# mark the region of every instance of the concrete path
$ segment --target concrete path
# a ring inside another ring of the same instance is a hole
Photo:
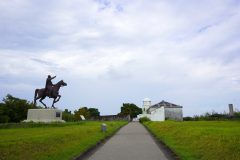
[[[167,160],[167,158],[164,154],[160,149],[146,129],[139,123],[137,122],[132,122],[122,128],[112,137],[102,146],[94,153],[89,157],[88,156],[88,160]]]

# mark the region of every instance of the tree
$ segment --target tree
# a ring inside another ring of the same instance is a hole
[[[80,115],[83,115],[86,119],[98,117],[100,114],[100,113],[97,108],[92,108],[83,107],[79,108],[80,109],[74,111],[74,116],[76,120],[81,120]]]
[[[19,122],[27,118],[27,113],[28,109],[32,108],[36,108],[34,105],[26,100],[17,98],[12,96],[13,95],[8,94],[3,100],[4,103],[1,103],[0,106],[0,123],[13,122]]]
[[[90,117],[99,117],[100,115],[100,113],[97,108],[89,108],[88,110],[90,114]]]
[[[7,114],[7,109],[5,104],[4,103],[0,103],[0,123],[5,123],[9,122],[10,119],[8,115]]]
[[[121,113],[120,111],[119,115],[124,116],[130,115],[131,119],[137,117],[137,115],[142,113],[142,109],[135,105],[136,104],[130,103],[123,103],[123,106],[121,108]]]
[[[75,120],[81,120],[80,114],[81,115],[83,115],[86,119],[90,118],[90,112],[89,112],[87,107],[81,107],[83,108],[79,108],[79,109],[74,111],[74,114]]]
[[[71,113],[72,112],[67,109],[65,109],[62,113],[62,118],[63,120],[73,122],[74,120],[74,115]]]

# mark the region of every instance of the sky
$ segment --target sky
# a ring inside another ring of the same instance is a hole
[[[1,0],[0,5],[0,98],[2,99],[8,94],[33,102],[35,88],[44,88],[47,75],[58,76],[53,80],[53,84],[63,79],[68,85],[60,89],[61,99],[56,105],[59,109],[68,109],[72,111],[84,106],[98,108],[101,115],[118,114],[123,103],[133,103],[142,108],[142,100],[148,96],[154,104],[163,100],[183,106],[183,116],[192,116],[214,111],[219,112],[228,112],[228,104],[232,103],[236,109],[240,110],[240,0],[203,0],[199,1],[193,0],[120,0],[50,0]],[[45,98],[46,105],[51,105],[52,99]]]

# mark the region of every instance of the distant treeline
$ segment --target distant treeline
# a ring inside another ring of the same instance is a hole
[[[37,106],[35,107],[32,102],[26,101],[28,100],[18,98],[9,94],[4,98],[3,99],[1,104],[0,102],[0,123],[17,123],[27,119],[27,115],[28,109],[41,108],[43,108],[41,106]],[[69,122],[73,122],[81,120],[81,116],[80,115],[84,116],[86,120],[100,120],[107,116],[100,117],[100,113],[97,108],[89,107],[91,108],[85,107],[78,107],[80,108],[76,110],[72,113],[70,110],[66,109],[62,112],[62,119]],[[137,115],[142,113],[142,111],[139,107],[132,103],[123,103],[121,110],[116,116],[123,117],[129,116],[132,118],[136,117]]]
[[[208,112],[202,115],[196,115],[192,117],[184,117],[183,120],[186,121],[197,121],[206,120],[210,121],[217,120],[240,120],[240,112],[238,111],[233,113],[235,114],[232,116],[231,116],[227,113],[218,113],[214,111],[212,113]]]
[[[82,115],[88,120],[115,120],[126,119],[127,116],[130,116],[131,119],[136,117],[137,115],[142,113],[142,109],[132,103],[123,103],[123,105],[121,107],[121,112],[116,115],[110,115],[100,116],[100,113],[97,108],[92,108],[82,107],[77,110],[73,111],[75,112],[73,113],[67,109],[65,109],[62,116],[64,121],[77,121],[81,120],[80,114],[81,115]]]

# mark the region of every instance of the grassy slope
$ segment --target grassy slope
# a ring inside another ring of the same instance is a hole
[[[157,138],[162,141],[172,149],[181,159],[188,160],[202,159],[203,160],[240,160],[240,121],[203,121],[181,122],[177,122],[167,121],[165,122],[148,122],[144,123]]]
[[[31,128],[18,128],[0,129],[0,160],[5,159],[15,159],[17,160],[22,159],[26,160],[39,159],[54,159],[58,160],[65,159],[71,159],[78,156],[83,152],[89,148],[94,145],[99,141],[107,136],[111,135],[115,131],[121,126],[127,123],[122,121],[117,121],[113,122],[104,122],[108,125],[108,130],[105,134],[100,131],[100,126],[102,122],[89,122],[75,123],[63,124],[49,125],[43,126],[41,125],[31,126]]]

